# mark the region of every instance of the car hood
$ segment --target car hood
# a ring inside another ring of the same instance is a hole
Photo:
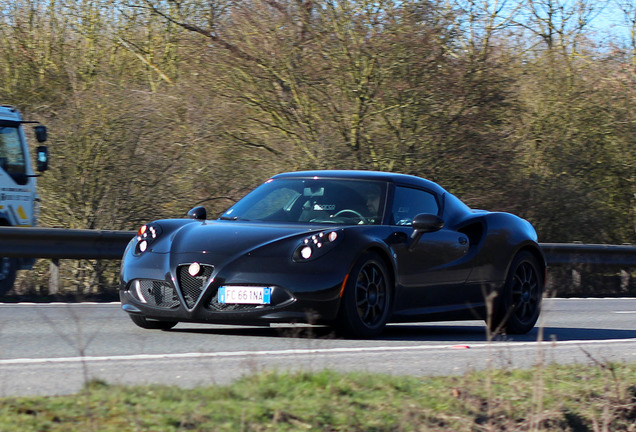
[[[155,248],[153,252],[222,254],[226,257],[249,252],[271,243],[292,237],[305,235],[312,232],[324,230],[326,227],[299,225],[286,225],[257,223],[234,221],[206,221],[189,223],[174,231],[170,236],[170,242],[163,243],[163,247]]]

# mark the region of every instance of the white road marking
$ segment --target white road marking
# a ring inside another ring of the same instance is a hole
[[[419,345],[415,346],[394,346],[347,348],[303,349],[248,351],[214,352],[206,353],[198,352],[194,353],[152,354],[146,354],[111,356],[98,356],[43,358],[30,358],[0,359],[0,366],[7,365],[39,364],[52,363],[82,363],[89,362],[150,360],[223,358],[265,356],[289,356],[325,354],[349,354],[371,352],[398,352],[428,350],[438,350],[457,349],[457,345]],[[590,345],[636,343],[636,339],[616,339],[612,340],[588,340],[529,342],[508,342],[478,343],[466,346],[471,349],[476,349],[509,347],[567,346]]]

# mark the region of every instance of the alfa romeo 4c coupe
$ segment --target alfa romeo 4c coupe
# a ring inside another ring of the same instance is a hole
[[[493,331],[522,334],[531,331],[539,316],[545,280],[546,263],[531,223],[509,213],[473,210],[434,182],[408,175],[365,171],[310,171],[279,174],[269,179],[224,212],[218,219],[208,220],[204,207],[191,209],[187,218],[156,220],[141,227],[124,252],[120,281],[121,305],[136,325],[148,329],[169,329],[181,322],[263,325],[282,322],[304,322],[330,325],[346,336],[365,338],[378,336],[388,322],[408,322],[482,319]]]

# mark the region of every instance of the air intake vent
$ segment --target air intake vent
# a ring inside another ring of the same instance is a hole
[[[192,268],[192,264],[178,266],[177,274],[179,287],[184,298],[188,308],[192,309],[198,300],[210,278],[215,267],[207,265],[200,265],[200,270],[193,276],[190,271]]]
[[[166,308],[173,308],[179,306],[180,302],[173,286],[165,281],[141,279],[132,284],[133,289],[130,290],[137,299],[151,306]]]

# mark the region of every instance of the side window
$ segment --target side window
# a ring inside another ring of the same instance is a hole
[[[398,186],[396,186],[395,193],[392,211],[392,225],[406,225],[410,226],[414,217],[418,214],[424,213],[433,214],[438,214],[439,208],[437,201],[434,195],[428,192],[422,190]]]

